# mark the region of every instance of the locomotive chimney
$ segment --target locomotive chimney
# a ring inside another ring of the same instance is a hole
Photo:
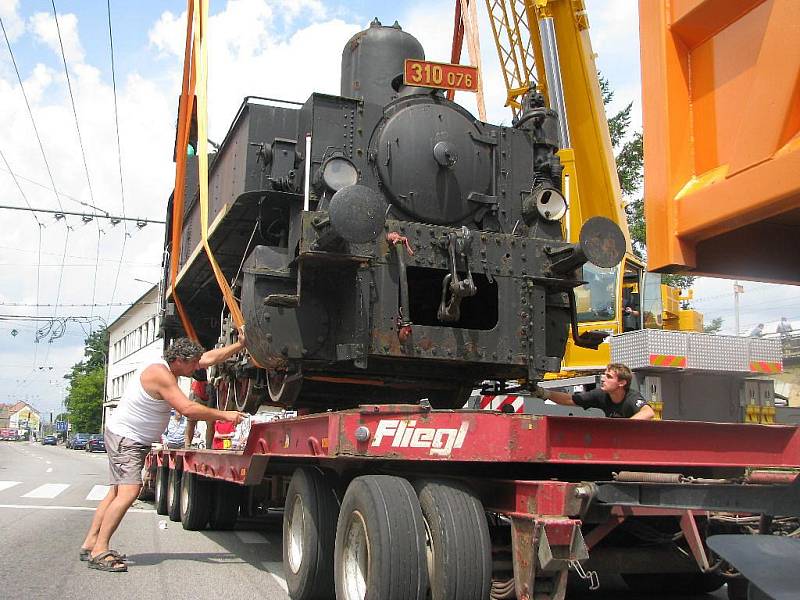
[[[425,60],[424,51],[419,41],[413,36],[403,31],[396,21],[392,27],[385,27],[375,18],[369,28],[354,35],[348,42],[343,50],[341,74],[341,96],[360,98],[368,102],[384,106],[390,102],[396,93],[392,87],[392,79],[403,72],[405,58]]]

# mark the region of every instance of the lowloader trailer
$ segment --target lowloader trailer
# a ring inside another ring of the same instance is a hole
[[[645,421],[509,414],[482,410],[432,410],[423,405],[375,405],[253,424],[243,450],[154,449],[147,462],[157,510],[191,530],[234,528],[238,515],[283,508],[283,563],[290,596],[295,600],[318,597],[415,599],[420,598],[482,598],[565,599],[569,570],[574,570],[592,588],[602,587],[606,574],[619,574],[634,591],[710,592],[728,582],[729,598],[747,598],[747,580],[709,549],[708,537],[752,533],[800,547],[800,542],[782,535],[796,529],[800,508],[800,430],[794,426],[668,421]]]

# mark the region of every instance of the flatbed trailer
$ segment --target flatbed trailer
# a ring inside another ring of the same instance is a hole
[[[746,532],[745,523],[766,534],[780,518],[800,517],[800,431],[798,427],[542,416],[479,410],[432,410],[420,405],[366,405],[353,409],[252,424],[244,450],[154,449],[149,461],[158,510],[191,529],[233,528],[241,508],[249,504],[283,508],[284,567],[290,594],[294,599],[330,596],[335,587],[337,598],[420,598],[430,585],[433,598],[565,598],[568,572],[572,568],[593,587],[601,584],[604,573],[620,573],[632,588],[695,592],[715,590],[730,578],[729,595],[744,598],[741,582],[706,546],[707,535]],[[381,577],[368,577],[368,570],[377,570]]]

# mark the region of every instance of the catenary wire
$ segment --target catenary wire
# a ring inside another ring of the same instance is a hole
[[[115,65],[112,22],[111,15],[110,0],[107,0],[107,18],[109,38],[113,95],[114,105],[115,126],[118,155],[119,180],[121,196],[121,203],[123,218],[126,214],[125,209],[125,201],[123,177],[119,128],[118,106],[116,86]],[[117,288],[122,264],[123,263],[128,234],[127,223],[123,221],[124,232],[122,246],[119,260],[112,290],[110,303],[113,303]],[[111,306],[109,309],[106,320],[109,321],[111,314]]]
[[[37,316],[38,314],[38,308],[40,293],[41,260],[42,238],[42,230],[45,226],[38,218],[35,213],[31,213],[37,225],[38,239],[36,269],[36,290]],[[10,166],[4,154],[0,151],[0,155],[21,195],[24,201],[29,208],[31,207],[26,195],[17,178],[10,168]],[[38,353],[38,344],[34,342],[34,348],[32,367],[35,367]]]
[[[70,100],[85,172],[89,194],[93,206],[95,203],[86,154],[81,134],[75,101],[65,55],[55,1],[51,0],[58,39]],[[97,240],[94,271],[92,283],[92,303],[94,303],[96,295],[97,279],[99,264],[101,233],[99,221],[95,219],[97,230]]]

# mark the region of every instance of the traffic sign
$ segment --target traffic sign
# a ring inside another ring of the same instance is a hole
[[[55,424],[55,430],[59,432],[66,432],[67,430],[67,422],[65,421],[56,421]]]

